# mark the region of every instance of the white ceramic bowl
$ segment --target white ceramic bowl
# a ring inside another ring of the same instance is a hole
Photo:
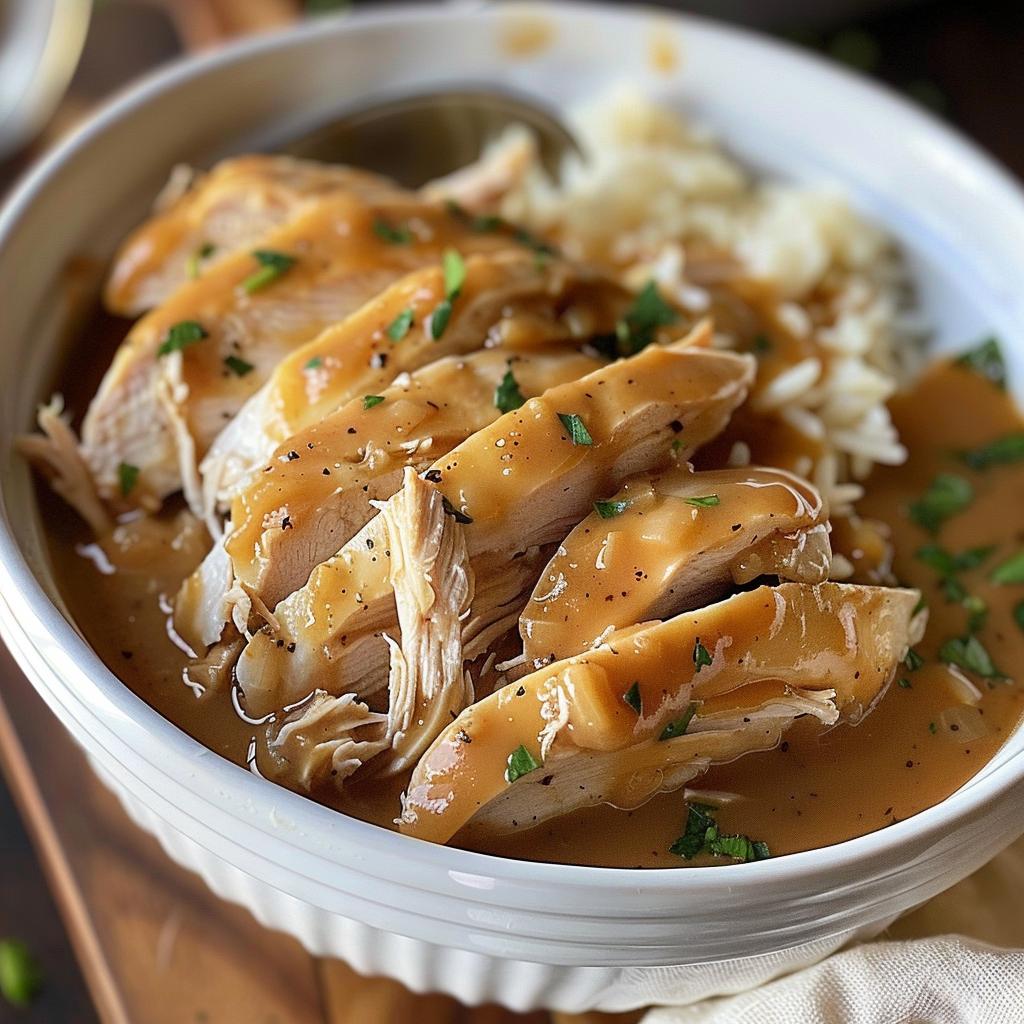
[[[834,180],[901,238],[920,278],[922,298],[943,345],[961,344],[988,330],[1002,335],[1019,381],[1024,375],[1024,205],[1008,176],[949,130],[880,90],[789,48],[707,23],[640,10],[569,5],[538,8],[410,8],[316,23],[175,66],[112,103],[43,163],[13,197],[0,220],[0,512],[0,630],[34,684],[138,822],[158,836],[172,857],[201,873],[219,894],[247,906],[264,923],[291,933],[315,953],[341,956],[360,970],[395,976],[415,990],[443,990],[471,1003],[493,999],[514,1008],[619,1009],[740,989],[825,955],[853,935],[864,935],[967,875],[1024,830],[1024,735],[1019,731],[984,771],[941,805],[883,831],[830,848],[757,863],[693,871],[631,871],[520,863],[428,845],[341,816],[255,777],[202,748],[123,687],[79,636],[55,592],[28,472],[10,452],[12,435],[27,428],[59,362],[67,310],[62,279],[71,261],[87,255],[107,260],[117,239],[140,218],[172,165],[267,146],[346,102],[395,89],[481,80],[502,83],[560,107],[593,93],[615,76],[627,76],[717,128],[740,155],[759,168],[796,178]],[[511,25],[540,11],[548,45],[526,57],[512,58],[501,42]],[[682,59],[671,76],[652,70],[649,51],[655,34],[672,37]]]

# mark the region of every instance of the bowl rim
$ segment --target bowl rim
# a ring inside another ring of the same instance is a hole
[[[298,827],[284,831],[267,824],[268,816],[244,821],[267,836],[310,855],[325,856],[304,834],[330,831],[333,842],[352,843],[368,854],[393,855],[444,877],[488,878],[515,884],[686,894],[836,876],[851,865],[892,854],[908,844],[940,833],[950,822],[980,809],[1024,777],[1024,751],[993,767],[989,764],[945,800],[895,824],[833,845],[746,864],[720,864],[712,871],[680,871],[678,867],[637,869],[526,861],[435,845],[352,818],[261,778],[221,756],[201,757],[210,751],[136,695],[106,665],[66,619],[35,576],[7,523],[6,495],[1,495],[3,526],[0,530],[0,573],[5,605],[12,600],[25,606],[51,641],[73,656],[80,675],[102,699],[140,727],[149,740],[149,750],[132,747],[131,752],[158,773],[168,774],[165,755],[216,782],[210,788],[221,811],[242,824],[241,805],[279,804]],[[339,34],[422,21],[456,20],[522,9],[535,13],[550,9],[560,17],[637,19],[655,17],[694,33],[774,50],[812,74],[878,105],[884,112],[909,117],[941,147],[966,161],[1018,216],[1024,215],[1024,190],[997,161],[950,127],[890,90],[791,44],[707,18],[639,5],[549,0],[543,3],[474,4],[433,7],[403,4],[321,18],[275,33],[236,42],[218,50],[179,60],[148,75],[111,98],[27,173],[0,210],[0,245],[2,249],[60,169],[122,119],[184,83],[261,54],[297,47],[325,33]]]

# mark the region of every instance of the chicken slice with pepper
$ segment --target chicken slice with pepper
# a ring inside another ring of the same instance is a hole
[[[402,832],[444,844],[467,826],[495,834],[526,828],[599,802],[634,808],[658,792],[677,789],[711,765],[776,745],[786,728],[799,717],[812,714],[826,726],[863,717],[882,694],[925,625],[917,591],[827,583],[816,585],[788,583],[744,592],[719,603],[659,623],[636,626],[611,635],[599,648],[532,673],[469,707],[437,739],[415,768],[403,805]]]
[[[304,584],[317,564],[334,555],[375,513],[369,501],[389,498],[399,486],[404,466],[424,470],[466,438],[530,396],[592,372],[604,363],[601,359],[559,346],[535,351],[480,350],[465,356],[443,358],[399,378],[370,401],[358,396],[293,437],[275,452],[262,471],[252,474],[233,502],[230,529],[222,543],[216,543],[200,568],[184,583],[176,602],[176,628],[197,652],[216,642],[233,615],[240,630],[246,630],[252,601],[270,609]]]
[[[692,449],[718,433],[747,392],[754,370],[750,358],[693,346],[711,332],[704,323],[688,338],[667,347],[654,346],[573,382],[552,388],[476,433],[433,465],[425,477],[438,487],[452,516],[465,524],[468,551],[477,580],[508,572],[511,561],[561,539],[585,514],[595,499],[614,490],[629,476],[670,464],[673,439],[684,437]],[[395,623],[394,599],[388,581],[388,554],[376,518],[310,575],[308,583],[274,608],[273,621],[253,636],[235,668],[250,713],[260,714],[305,695],[311,678],[329,692],[372,692],[382,686],[386,656],[380,634]],[[480,629],[485,629],[492,614],[477,597],[470,612]]]
[[[684,464],[660,475],[629,480],[613,498],[597,502],[595,510],[569,534],[542,574],[520,620],[524,671],[583,652],[613,631],[638,622],[661,619],[720,597],[731,583],[746,584],[764,573],[811,584],[827,580],[830,563],[827,514],[820,496],[811,485],[786,471],[757,467],[696,472]]]
[[[452,250],[445,253],[444,266],[428,266],[401,279],[356,312],[282,360],[264,386],[246,404],[215,441],[201,466],[205,515],[230,502],[251,470],[271,456],[276,447],[326,416],[354,395],[375,394],[402,373],[445,356],[466,353],[487,345],[516,349],[587,338],[613,331],[632,298],[625,289],[594,271],[551,258],[539,267],[533,255],[518,249],[466,258]]]

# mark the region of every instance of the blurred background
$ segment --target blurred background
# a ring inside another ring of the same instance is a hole
[[[34,159],[106,97],[148,71],[184,54],[217,46],[236,36],[271,30],[304,18],[316,18],[373,5],[371,1],[350,3],[345,0],[91,0],[0,0],[0,196]],[[879,79],[967,133],[1020,176],[1024,174],[1024,134],[1019,125],[1024,92],[1024,5],[1019,2],[962,2],[917,0],[701,0],[659,4],[749,26],[787,39]],[[25,832],[13,797],[0,778],[0,940],[14,936],[30,951],[44,978],[40,993],[27,1008],[14,1010],[0,998],[0,1020],[73,1024],[98,1020],[50,893],[37,854]]]

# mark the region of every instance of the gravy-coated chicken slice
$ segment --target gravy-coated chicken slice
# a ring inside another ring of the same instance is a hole
[[[276,448],[356,395],[377,394],[398,375],[445,356],[470,352],[485,345],[527,349],[556,341],[579,340],[613,331],[632,298],[622,287],[594,271],[552,259],[539,266],[534,255],[519,249],[462,258],[455,251],[446,256],[446,268],[431,266],[404,277],[345,320],[284,358],[268,380],[217,438],[201,466],[206,515],[219,503],[226,507],[250,471],[272,455]]]
[[[265,237],[256,253],[238,251],[214,264],[197,280],[186,282],[159,307],[138,321],[121,345],[84,420],[81,447],[102,498],[112,502],[154,508],[166,496],[183,487],[193,509],[202,505],[197,466],[214,438],[270,376],[275,366],[290,352],[357,309],[398,278],[419,267],[437,262],[445,248],[457,244],[466,254],[509,246],[499,234],[474,232],[462,219],[441,208],[410,200],[380,203],[345,192],[308,205],[294,218]],[[132,488],[125,489],[123,466],[132,466]]]
[[[571,349],[555,348],[514,354],[502,349],[481,350],[462,357],[449,357],[402,376],[378,394],[382,401],[368,406],[360,396],[293,437],[271,457],[265,469],[252,475],[233,503],[230,533],[212,548],[202,566],[184,584],[176,602],[176,628],[196,652],[218,641],[237,601],[242,603],[237,625],[245,629],[252,599],[270,609],[305,583],[314,567],[334,554],[376,513],[369,501],[388,499],[398,488],[404,466],[422,470],[501,414],[496,402],[509,400],[497,392],[510,372],[521,395],[531,396],[596,370],[603,361]]]
[[[119,247],[103,297],[109,309],[119,315],[134,317],[160,304],[183,282],[196,278],[221,259],[241,249],[253,248],[264,235],[296,215],[305,203],[342,191],[383,199],[402,197],[402,191],[385,179],[367,172],[283,156],[249,155],[223,160],[207,173],[196,176],[180,195],[170,198]]]
[[[570,383],[550,389],[476,433],[432,466],[425,478],[438,486],[455,518],[464,523],[469,554],[478,580],[507,570],[512,558],[560,540],[586,513],[595,499],[614,491],[628,476],[665,466],[673,459],[672,440],[683,438],[691,450],[718,433],[747,392],[753,371],[751,358],[694,347],[690,338],[667,347],[652,347]],[[331,692],[369,692],[382,686],[379,634],[395,622],[394,600],[388,582],[388,554],[380,545],[374,519],[334,556],[314,569],[307,584],[273,609],[274,623],[254,634],[235,669],[250,713],[260,714],[306,695],[310,679]],[[477,597],[471,612],[481,630],[487,627],[488,613]],[[705,323],[693,332],[698,339],[711,331]]]
[[[722,602],[657,623],[620,631],[594,650],[534,672],[469,707],[441,734],[415,768],[404,802],[401,830],[419,838],[446,843],[467,825],[497,833],[528,827],[598,802],[633,808],[657,792],[678,788],[710,765],[774,745],[790,722],[811,713],[827,725],[861,718],[885,690],[909,646],[919,638],[924,618],[914,613],[920,596],[916,591],[826,583],[818,585],[786,583],[741,593]]]
[[[613,498],[603,502],[569,534],[540,577],[519,623],[526,671],[581,653],[612,632],[638,622],[661,619],[720,597],[731,583],[746,583],[765,573],[808,584],[827,580],[830,564],[827,515],[820,496],[810,484],[784,471],[757,467],[696,472],[683,464],[657,476],[629,480]]]

